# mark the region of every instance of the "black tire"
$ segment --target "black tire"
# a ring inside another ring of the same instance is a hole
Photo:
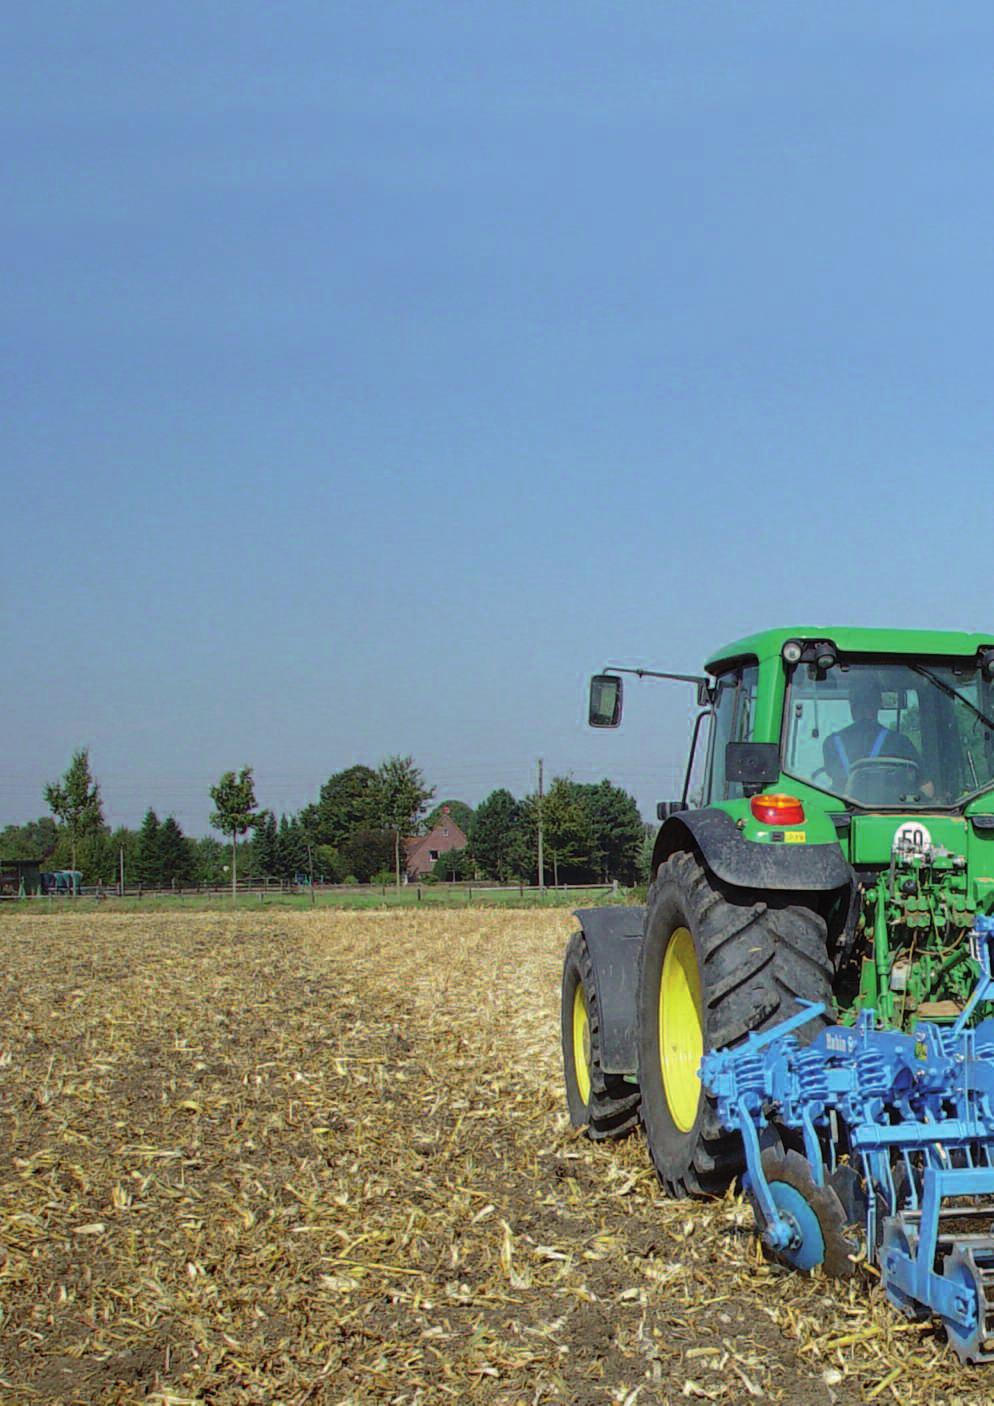
[[[751,1031],[767,1029],[798,1011],[798,999],[822,1002],[831,1013],[833,968],[827,953],[827,923],[795,896],[756,893],[722,886],[693,853],[678,853],[661,865],[648,895],[645,935],[641,953],[638,1001],[641,1113],[650,1155],[664,1189],[672,1196],[720,1194],[745,1164],[740,1135],[721,1130],[713,1100],[697,1086],[691,1088],[682,1070],[692,1067],[693,1040],[699,1038],[703,1051],[735,1044]],[[660,1047],[660,990],[667,951],[676,936],[671,961],[676,978],[668,967],[668,999],[678,1009],[680,971],[696,962],[698,1032],[694,1028],[687,1037],[675,1034],[678,1054],[666,1043],[673,1106],[665,1082]],[[829,1019],[820,1016],[796,1032],[802,1044],[811,1040]]]
[[[576,932],[570,938],[565,954],[562,985],[561,1027],[564,1075],[570,1119],[574,1127],[585,1127],[588,1137],[595,1140],[621,1137],[638,1124],[640,1097],[638,1087],[617,1074],[606,1074],[601,1067],[600,1018],[593,967],[583,932]],[[576,1048],[574,1037],[574,1008],[578,999],[583,1003],[589,1037],[589,1050]],[[581,1082],[590,1086],[587,1092],[581,1088]]]

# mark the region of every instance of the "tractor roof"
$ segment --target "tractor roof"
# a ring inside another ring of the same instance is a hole
[[[975,655],[979,647],[994,645],[994,631],[988,634],[977,634],[958,631],[948,631],[830,626],[806,627],[773,628],[742,638],[714,652],[709,658],[705,666],[711,673],[718,672],[721,665],[745,657],[754,657],[760,660],[778,656],[785,641],[789,639],[831,640],[842,653],[895,654],[942,657]]]

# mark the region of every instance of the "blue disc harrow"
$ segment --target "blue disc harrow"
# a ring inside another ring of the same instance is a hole
[[[851,1274],[864,1246],[867,1258],[878,1265],[888,1298],[909,1317],[938,1317],[962,1362],[994,1361],[994,1018],[972,1023],[981,1005],[994,999],[994,918],[978,916],[970,939],[980,978],[964,1010],[952,1024],[922,1023],[909,1034],[877,1028],[873,1011],[862,1011],[852,1027],[830,1026],[804,1046],[795,1033],[824,1008],[811,1006],[767,1032],[750,1035],[742,1044],[706,1054],[700,1079],[716,1099],[720,1121],[743,1136],[747,1168],[744,1182],[753,1202],[763,1243],[784,1263],[805,1271],[821,1264],[829,1275]]]

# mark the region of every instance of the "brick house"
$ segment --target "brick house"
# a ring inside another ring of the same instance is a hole
[[[404,840],[407,876],[410,881],[417,881],[429,873],[440,856],[453,850],[464,850],[468,843],[467,837],[445,807],[440,818],[430,832],[423,836],[414,836]]]

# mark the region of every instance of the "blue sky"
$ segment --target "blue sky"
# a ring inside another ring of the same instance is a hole
[[[261,804],[293,811],[337,768],[410,752],[442,794],[476,802],[498,784],[524,794],[543,755],[547,775],[608,776],[636,793],[645,814],[673,790],[690,733],[691,696],[677,684],[632,687],[621,732],[592,734],[583,725],[586,676],[608,661],[693,671],[718,643],[772,623],[808,621],[994,629],[985,581],[992,457],[994,13],[988,6],[602,3],[399,4],[34,4],[0,19],[0,117],[5,132],[0,460],[4,474],[3,655],[7,668],[0,824],[44,813],[41,790],[87,744],[112,823],[137,823],[148,805],[203,834],[211,784],[225,768],[253,765]]]

